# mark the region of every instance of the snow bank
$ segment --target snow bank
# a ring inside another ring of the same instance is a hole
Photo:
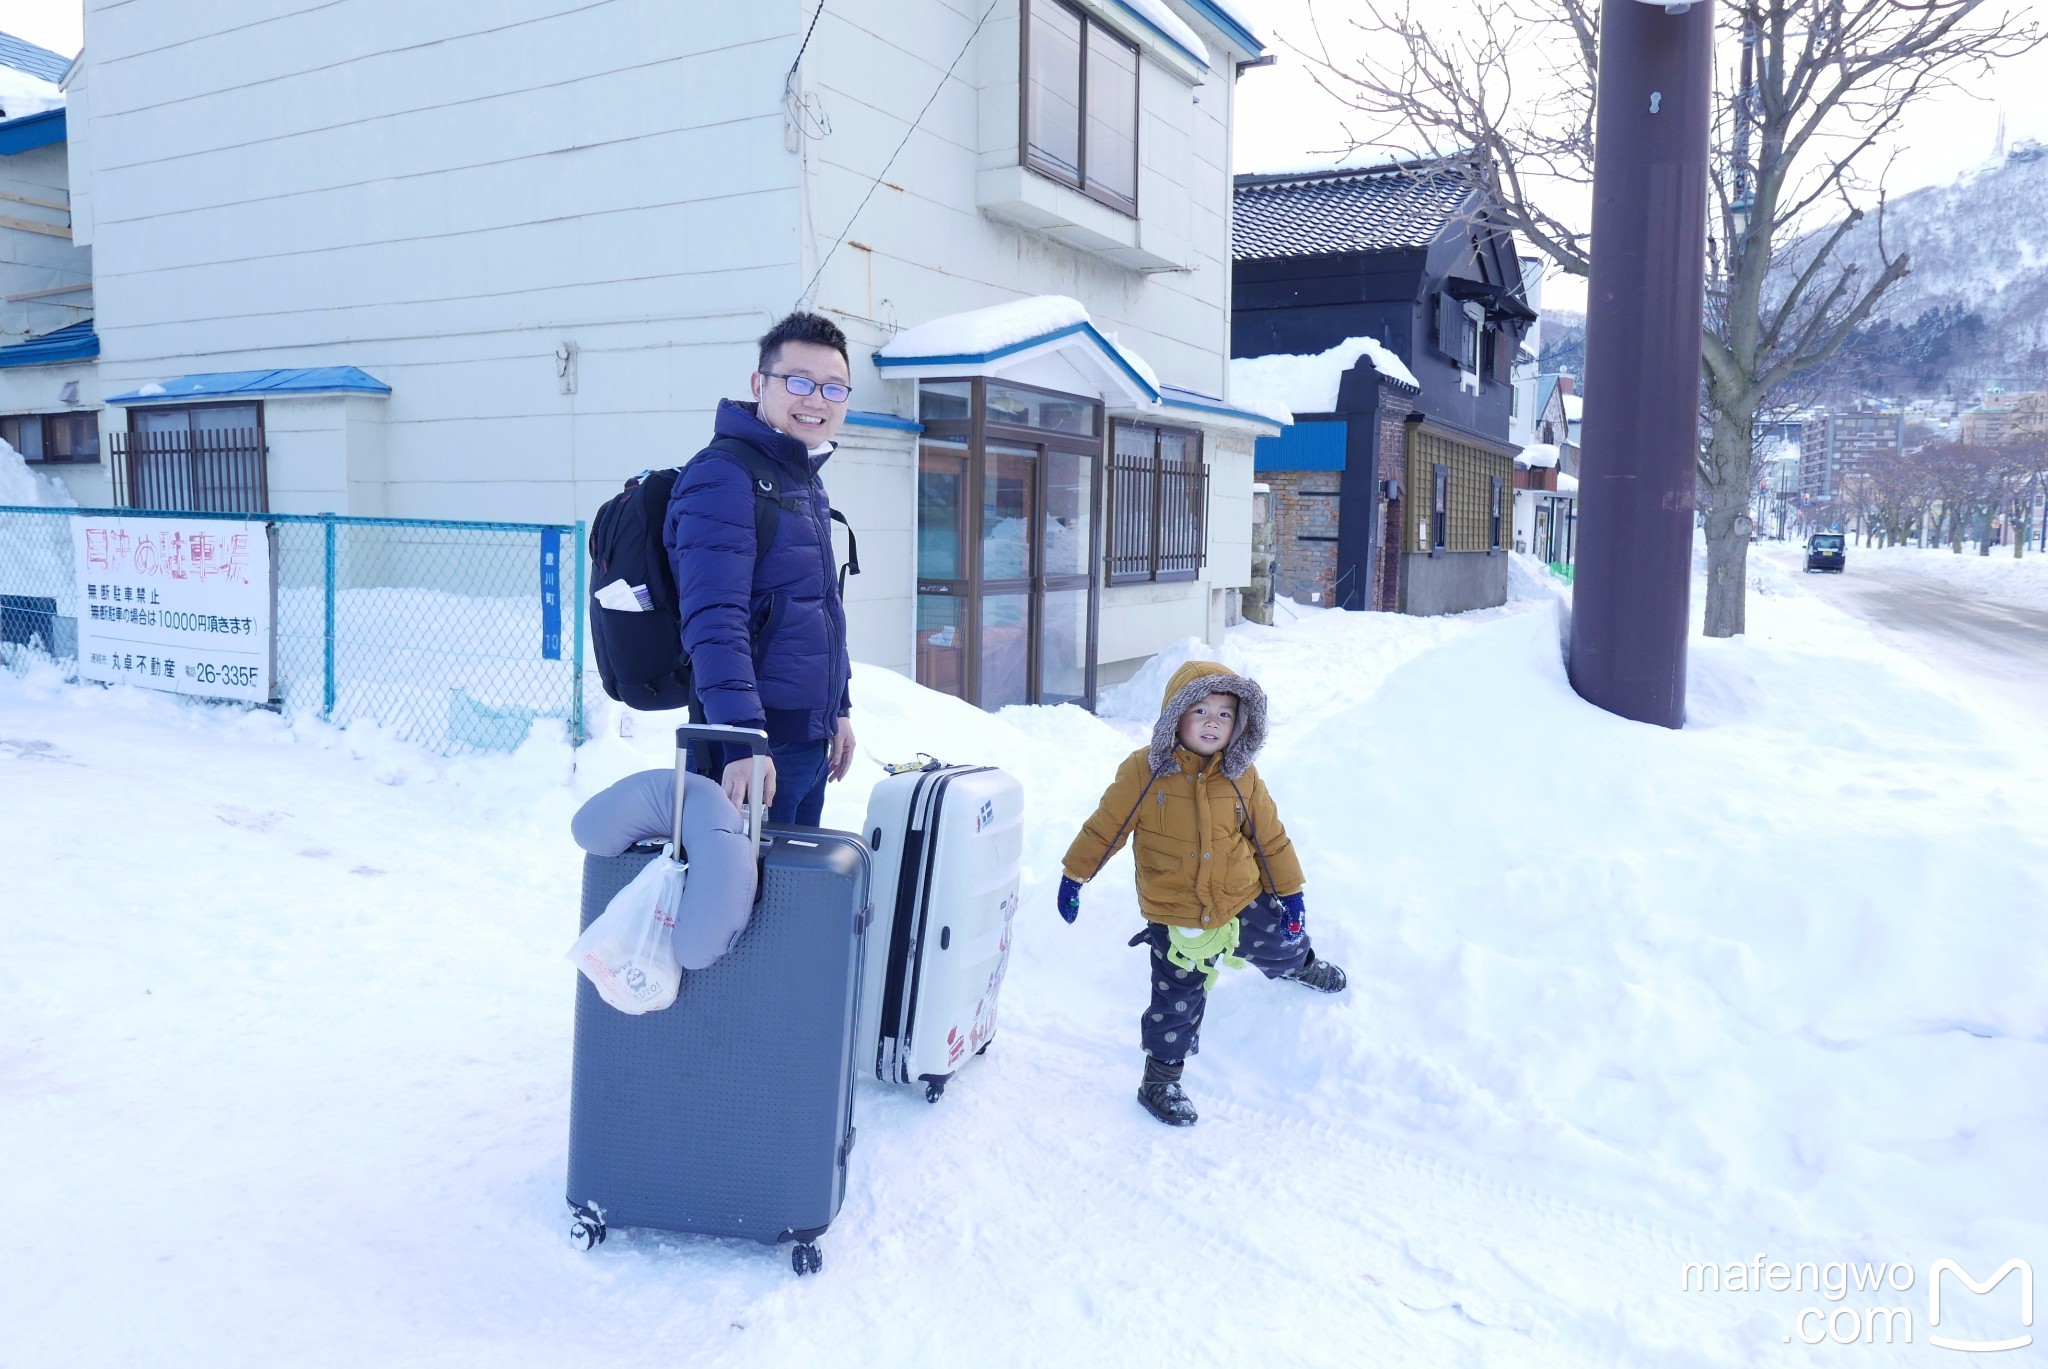
[[[1993,547],[1989,556],[1979,555],[1975,544],[1968,544],[1959,556],[1946,547],[1932,548],[1899,547],[1885,548],[1856,547],[1852,542],[1850,553],[1850,575],[1863,565],[1890,571],[1901,571],[1966,592],[2035,607],[2048,608],[2048,558],[2030,547],[2026,556],[2014,559],[2011,546]]]
[[[1280,354],[1229,361],[1231,402],[1268,413],[1326,413],[1335,410],[1342,376],[1361,358],[1368,360],[1381,376],[1413,386],[1416,379],[1399,358],[1373,338],[1352,338],[1316,355]]]
[[[934,1345],[990,1346],[991,1363],[1149,1362],[1194,1325],[1215,1362],[1737,1366],[1812,1362],[1786,1340],[1812,1294],[1678,1295],[1683,1260],[1955,1258],[1980,1275],[2048,1238],[2039,1083],[2048,1064],[2048,963],[2027,893],[2048,883],[2048,758],[1764,562],[1746,638],[1691,642],[1691,718],[1682,732],[1632,725],[1582,704],[1565,682],[1557,634],[1568,592],[1525,580],[1515,602],[1449,619],[1304,610],[1175,648],[1104,699],[1105,720],[1071,707],[982,712],[869,666],[853,682],[862,759],[826,802],[827,824],[854,828],[884,762],[926,753],[1012,768],[1027,792],[1026,876],[997,1044],[931,1108],[915,1091],[862,1084],[846,1206],[825,1241],[824,1275],[801,1285],[761,1246],[623,1232],[587,1256],[565,1239],[562,1198],[577,860],[566,822],[581,796],[671,755],[663,718],[602,712],[575,769],[557,728],[510,755],[444,762],[384,737],[30,675],[0,679],[0,815],[13,916],[0,917],[0,1089],[15,1231],[0,1268],[14,1301],[7,1350],[22,1363],[557,1365],[599,1353],[608,1366],[810,1362],[824,1346],[850,1365],[924,1362]],[[1273,738],[1259,766],[1307,868],[1308,930],[1353,986],[1334,1001],[1233,971],[1217,989],[1187,1083],[1203,1115],[1192,1134],[1160,1129],[1132,1103],[1145,981],[1128,849],[1088,886],[1075,927],[1051,911],[1058,857],[1151,716],[1170,665],[1199,653],[1257,677],[1272,695]],[[1171,1273],[1176,1251],[1279,1272],[1235,1315],[1217,1317],[1214,1284]]]
[[[62,482],[31,469],[20,453],[4,440],[0,440],[0,505],[59,507],[76,507],[76,502]]]

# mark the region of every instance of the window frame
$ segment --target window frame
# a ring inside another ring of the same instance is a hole
[[[100,414],[98,409],[77,409],[58,412],[33,412],[0,414],[0,423],[13,422],[17,424],[35,421],[40,434],[40,454],[33,457],[22,451],[19,443],[10,442],[29,465],[97,465],[103,462],[103,435],[99,421]],[[93,439],[90,456],[52,456],[52,420],[74,420],[83,418],[92,421]]]
[[[1143,48],[1109,24],[1066,0],[1019,0],[1018,152],[1020,165],[1130,218],[1139,218],[1139,185],[1142,162],[1140,143],[1142,118]],[[1065,11],[1080,24],[1076,156],[1080,174],[1072,177],[1056,162],[1034,155],[1030,135],[1032,9],[1038,5],[1051,5]],[[1090,35],[1095,29],[1131,52],[1133,69],[1130,129],[1132,193],[1128,199],[1091,183],[1088,171],[1088,72]]]
[[[1179,425],[1154,423],[1136,419],[1111,418],[1104,446],[1102,567],[1104,586],[1198,581],[1206,568],[1210,466],[1207,462],[1203,430]],[[1142,570],[1117,570],[1117,561],[1134,559],[1135,551],[1120,551],[1117,494],[1120,470],[1119,434],[1127,430],[1150,433],[1149,482],[1149,514],[1144,527],[1146,567]],[[1192,566],[1162,567],[1169,554],[1165,505],[1167,482],[1161,439],[1169,434],[1189,441],[1191,454],[1184,459],[1189,469],[1174,477],[1191,496],[1192,529],[1177,540],[1192,540]]]
[[[1503,534],[1503,479],[1499,476],[1489,477],[1491,483],[1490,526],[1490,554],[1499,554],[1504,551]]]
[[[1448,463],[1434,462],[1432,466],[1432,496],[1428,512],[1430,540],[1429,553],[1432,557],[1444,555],[1448,550],[1448,535],[1450,488],[1450,467]]]
[[[151,438],[163,435],[145,433],[140,422],[144,416],[177,412],[186,415],[184,454],[192,470],[202,469],[198,463],[212,457],[214,464],[205,469],[214,476],[214,492],[229,488],[238,496],[231,508],[204,507],[166,511],[269,513],[267,414],[263,400],[235,397],[193,402],[128,406],[124,430],[116,435],[113,468],[115,504],[138,509],[147,506],[129,501],[168,477],[153,473],[145,480],[140,464],[151,455],[179,456],[176,442],[152,449]],[[201,410],[254,409],[253,427],[211,430],[219,433],[250,433],[250,445],[216,442],[213,452],[204,451],[191,417]],[[221,464],[223,457],[229,463],[243,457],[253,469]],[[252,476],[248,481],[219,479],[223,474],[235,477]]]

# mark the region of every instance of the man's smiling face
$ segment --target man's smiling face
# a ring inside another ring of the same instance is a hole
[[[808,450],[833,440],[844,424],[848,403],[827,401],[818,391],[804,397],[792,394],[782,376],[796,376],[820,384],[850,384],[847,360],[833,347],[795,340],[782,344],[766,372],[757,371],[752,377],[752,391],[758,402],[760,418],[772,427],[800,441]]]

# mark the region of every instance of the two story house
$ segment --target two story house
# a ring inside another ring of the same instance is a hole
[[[1342,359],[1351,369],[1337,386],[1325,387],[1322,412],[1294,408],[1295,426],[1260,444],[1257,467],[1283,511],[1292,499],[1302,517],[1277,527],[1274,584],[1284,594],[1291,584],[1337,606],[1430,615],[1504,603],[1512,532],[1515,446],[1509,430],[1522,338],[1536,317],[1524,298],[1524,269],[1511,235],[1490,216],[1483,180],[1460,164],[1393,162],[1315,172],[1242,175],[1236,178],[1232,350],[1240,373],[1274,370],[1267,358]]]
[[[96,469],[99,455],[98,406],[92,362],[98,346],[92,328],[92,267],[90,250],[73,241],[64,82],[70,59],[0,31],[0,438],[38,466],[77,462]]]
[[[106,463],[72,475],[83,502],[497,520],[585,519],[635,471],[684,460],[707,439],[716,400],[745,393],[755,337],[794,306],[832,316],[853,341],[854,411],[825,481],[859,533],[864,573],[848,585],[853,654],[982,705],[1091,699],[1173,640],[1220,635],[1248,578],[1253,443],[1282,424],[1229,403],[1230,147],[1239,72],[1263,53],[1238,6],[1221,0],[793,0],[721,6],[521,0],[485,7],[282,0],[257,17],[225,0],[188,0],[170,9],[86,0],[86,51],[69,83],[74,240],[92,246]]]

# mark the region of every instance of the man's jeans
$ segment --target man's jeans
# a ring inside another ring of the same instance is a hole
[[[829,768],[829,743],[825,739],[771,744],[770,750],[777,772],[776,795],[769,807],[769,821],[815,827],[819,825]]]

